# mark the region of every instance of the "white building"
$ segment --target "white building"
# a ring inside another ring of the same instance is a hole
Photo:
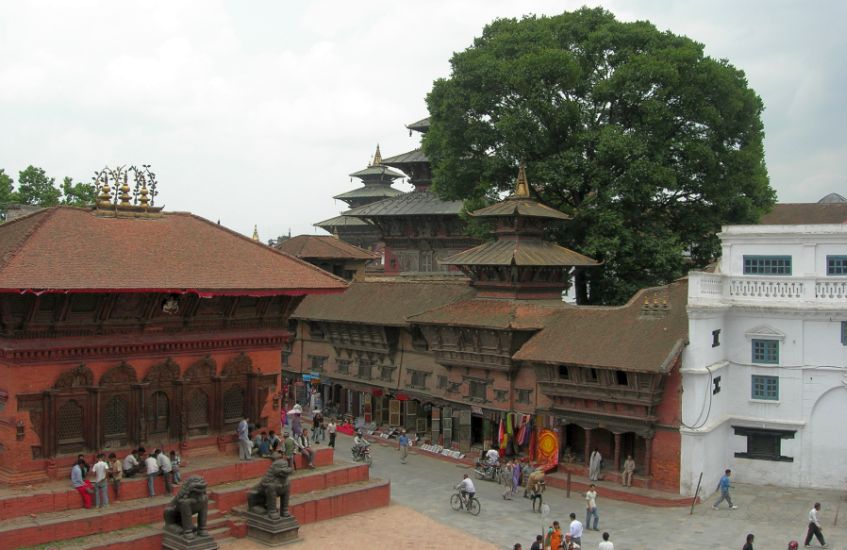
[[[704,492],[710,493],[727,467],[738,482],[803,487],[843,488],[847,479],[847,274],[847,203],[830,205],[782,205],[781,215],[771,217],[771,225],[726,226],[720,234],[723,255],[714,273],[696,272],[689,273],[689,342],[681,371],[683,378],[680,489],[682,494],[693,494],[702,471]],[[794,225],[798,217],[812,222],[842,220],[838,223]],[[812,207],[828,210],[826,216],[815,214]]]

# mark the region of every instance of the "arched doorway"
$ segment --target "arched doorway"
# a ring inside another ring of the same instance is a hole
[[[847,476],[847,463],[844,459],[843,452],[843,420],[847,404],[847,387],[838,387],[827,392],[818,400],[814,407],[808,424],[807,433],[810,443],[802,447],[811,451],[806,455],[810,461],[809,478],[809,486],[816,487],[841,489]]]

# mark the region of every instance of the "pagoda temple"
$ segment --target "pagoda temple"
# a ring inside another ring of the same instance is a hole
[[[450,267],[442,262],[446,257],[479,244],[479,240],[466,234],[466,223],[459,217],[463,210],[463,201],[444,201],[430,190],[432,180],[430,163],[420,147],[412,151],[381,160],[383,164],[403,170],[410,177],[409,181],[414,187],[414,191],[355,208],[344,213],[345,218],[354,217],[374,225],[379,229],[384,245],[384,273],[449,271]],[[425,133],[429,127],[429,118],[407,125],[410,131]]]
[[[180,447],[182,454],[233,449],[235,425],[246,415],[255,426],[279,430],[280,351],[289,337],[288,316],[307,294],[344,292],[348,283],[311,265],[190,213],[164,211],[152,204],[156,193],[150,172],[136,170],[136,187],[131,197],[125,169],[99,172],[100,196],[94,209],[59,206],[41,210],[0,225],[0,483],[25,483],[66,475],[77,454],[102,450],[123,456],[133,447]]]
[[[346,203],[349,208],[356,208],[403,194],[403,192],[392,187],[393,182],[399,178],[404,178],[404,174],[392,169],[383,162],[378,144],[374,156],[366,168],[350,174],[351,178],[354,177],[362,180],[363,186],[340,194],[333,197]],[[313,224],[331,233],[345,242],[366,250],[377,250],[381,241],[379,230],[368,222],[356,217],[349,216],[347,211],[338,216]]]

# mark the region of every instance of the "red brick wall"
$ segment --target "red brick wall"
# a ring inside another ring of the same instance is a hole
[[[656,431],[652,445],[652,454],[651,469],[652,478],[651,488],[679,492],[681,449],[681,437],[679,431],[681,408],[681,392],[682,380],[679,371],[681,361],[677,360],[665,380],[662,400],[656,409],[657,423],[661,427]]]
[[[3,389],[9,392],[10,398],[0,416],[0,446],[0,482],[22,483],[48,479],[47,460],[32,458],[32,447],[41,445],[28,413],[18,411],[17,394],[34,393],[50,389],[62,373],[77,366],[80,362],[68,363],[12,365],[0,362],[0,379]],[[269,374],[280,373],[280,351],[276,349],[243,350],[252,359],[254,372]],[[175,355],[170,357],[179,365],[181,374],[191,365],[209,354],[215,361],[218,375],[228,360],[238,355],[242,350],[226,350],[218,353],[207,354]],[[268,429],[280,432],[279,411],[273,408],[273,395],[279,392],[279,382],[276,390],[269,393],[260,415],[268,420]],[[166,356],[127,358],[127,362],[135,369],[138,381],[142,380],[152,366],[164,360]],[[120,359],[96,359],[83,362],[94,374],[94,385],[98,385],[102,374],[120,364]],[[191,439],[182,451],[189,457],[193,448],[217,446],[217,435]],[[68,476],[76,455],[55,457],[56,477]],[[14,427],[18,420],[24,421],[25,430],[23,440],[16,439]],[[151,447],[160,446],[175,447],[177,442],[148,441],[145,446]],[[115,452],[121,458],[129,449],[106,449],[107,452]],[[220,443],[228,448],[225,440]]]

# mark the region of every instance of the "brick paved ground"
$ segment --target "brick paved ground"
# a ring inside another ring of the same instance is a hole
[[[395,504],[389,507],[364,513],[350,515],[318,523],[301,526],[300,532],[302,543],[292,548],[358,550],[371,548],[380,550],[399,549],[434,550],[454,549],[471,550],[498,550],[499,546],[478,539],[461,531],[444,525],[426,516],[407,507]],[[248,539],[241,539],[236,542],[221,544],[221,550],[242,549],[265,550],[266,546]]]

